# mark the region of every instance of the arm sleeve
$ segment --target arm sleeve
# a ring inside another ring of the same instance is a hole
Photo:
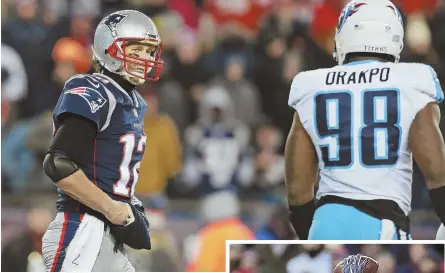
[[[432,80],[430,84],[430,87],[427,87],[432,91],[430,91],[434,97],[434,99],[436,103],[440,103],[443,102],[444,98],[444,93],[442,89],[441,85],[436,72],[435,71],[431,66],[427,66],[428,69],[430,73]]]
[[[115,106],[115,102],[112,101],[110,106],[109,96],[107,90],[96,80],[94,78],[87,75],[79,75],[70,79],[66,84],[61,95],[54,111],[55,116],[58,122],[59,120],[59,116],[65,113],[69,113],[77,115],[91,121],[96,125],[97,131],[101,131],[109,124],[111,116],[110,114]]]
[[[296,110],[297,104],[301,99],[301,95],[297,88],[300,83],[301,79],[301,73],[298,73],[294,78],[291,85],[288,102],[288,105],[292,108]]]
[[[311,96],[314,86],[318,86],[315,82],[313,85],[314,79],[314,73],[310,74],[309,72],[299,72],[294,78],[291,85],[289,96],[288,105],[296,111],[300,117],[303,116],[303,113],[310,113],[313,106],[312,103],[307,103],[313,97]]]
[[[90,155],[94,148],[94,142],[97,130],[95,125],[92,121],[88,120],[81,116],[68,113],[65,113],[59,117],[61,125],[56,132],[48,152],[58,152],[66,155],[74,162],[78,164],[83,161],[84,157]]]
[[[411,104],[416,114],[421,110],[429,103],[434,102],[440,104],[444,98],[444,94],[441,87],[439,80],[436,73],[432,67],[428,65],[420,64],[415,64],[418,66],[412,71],[415,71],[416,75],[414,78],[416,83],[411,86],[414,86],[415,92],[410,93]]]

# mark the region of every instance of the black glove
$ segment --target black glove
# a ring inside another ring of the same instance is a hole
[[[300,240],[307,240],[309,233],[310,228],[312,224],[313,217],[315,210],[314,200],[312,200],[306,204],[299,206],[295,206],[289,205],[290,217],[290,221],[294,229]]]
[[[438,188],[429,190],[429,193],[432,203],[437,215],[443,224],[445,224],[445,207],[443,201],[444,203],[445,195],[445,186],[443,186]]]
[[[151,250],[151,243],[149,233],[149,223],[146,217],[143,206],[129,204],[135,217],[135,221],[127,226],[115,225],[110,225],[110,230],[111,234],[115,236],[116,242],[114,249],[116,253],[122,246],[123,243],[134,249],[144,249]]]

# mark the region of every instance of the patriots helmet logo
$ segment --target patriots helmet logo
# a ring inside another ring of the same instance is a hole
[[[87,102],[90,107],[92,113],[94,113],[102,107],[104,106],[107,101],[98,91],[92,88],[86,87],[77,87],[79,88],[74,88],[66,91],[65,93],[69,94],[78,95],[80,96]]]
[[[343,9],[339,18],[337,25],[337,33],[340,32],[346,21],[355,13],[359,10],[361,6],[366,5],[366,3],[354,2],[352,2]]]
[[[125,15],[117,13],[114,13],[110,15],[106,17],[105,17],[102,23],[106,25],[111,31],[115,31],[116,27],[123,19],[127,17],[127,15]]]

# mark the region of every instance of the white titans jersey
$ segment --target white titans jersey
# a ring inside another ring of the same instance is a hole
[[[411,209],[412,173],[412,154],[408,141],[409,131],[416,114],[430,102],[442,102],[443,94],[436,74],[430,66],[416,63],[391,63],[367,60],[354,62],[341,66],[298,73],[292,84],[288,104],[296,110],[305,129],[311,137],[319,157],[320,183],[317,198],[327,195],[333,195],[356,200],[390,199],[396,202],[407,215]]]

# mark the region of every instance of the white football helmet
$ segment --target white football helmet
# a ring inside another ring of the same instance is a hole
[[[353,0],[346,5],[342,11],[337,24],[335,39],[335,48],[334,57],[340,65],[344,64],[348,54],[353,53],[369,53],[386,54],[394,57],[397,63],[400,58],[400,53],[403,47],[404,30],[401,14],[393,3],[387,0]]]
[[[163,62],[161,59],[161,51],[162,49],[161,40],[156,27],[152,20],[147,16],[140,12],[132,10],[121,10],[113,13],[105,17],[98,25],[95,32],[93,49],[94,59],[100,62],[103,67],[111,72],[118,74],[134,84],[139,85],[145,82],[145,80],[157,81],[163,67]],[[156,49],[149,58],[141,58],[127,55],[126,46],[128,41],[146,43],[156,46]],[[144,68],[144,73],[140,73],[129,70],[127,66],[129,63],[138,65]],[[148,74],[155,68],[154,76],[150,77]]]

